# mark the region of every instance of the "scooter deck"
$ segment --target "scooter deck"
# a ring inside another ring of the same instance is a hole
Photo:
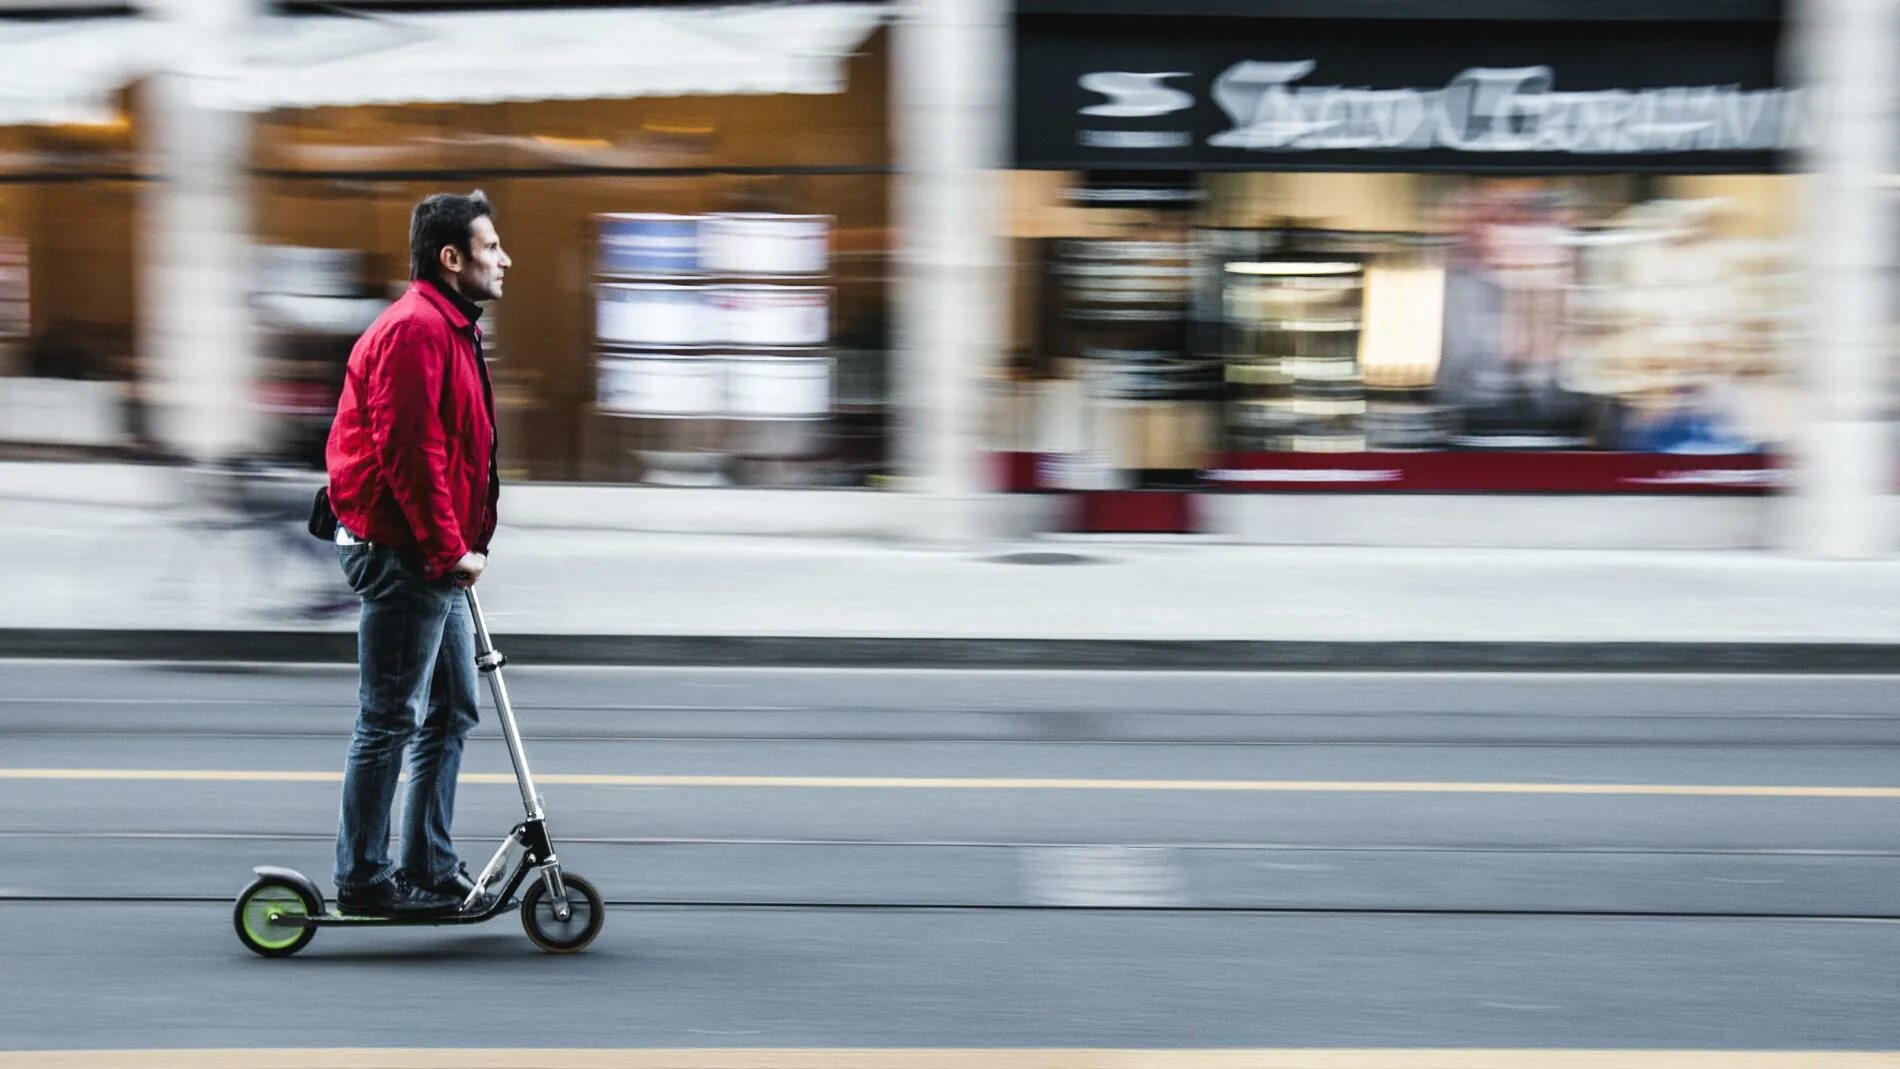
[[[519,908],[520,900],[511,897],[508,901],[479,912],[466,914],[456,913],[430,914],[410,916],[385,916],[359,915],[330,912],[315,916],[283,916],[280,923],[295,927],[402,926],[443,926],[481,923]]]

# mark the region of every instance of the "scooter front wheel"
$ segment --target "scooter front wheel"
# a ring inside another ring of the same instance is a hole
[[[545,881],[536,877],[522,898],[521,915],[525,932],[536,945],[550,953],[564,954],[580,952],[594,940],[604,923],[604,903],[599,893],[588,880],[563,872],[562,879],[567,892],[570,916],[564,921],[556,918],[553,901],[548,897]]]
[[[253,881],[237,898],[233,915],[234,925],[240,941],[253,952],[266,957],[287,957],[302,949],[315,935],[315,927],[283,923],[285,917],[310,917],[323,914],[322,901],[312,902],[304,890],[284,880],[266,876]]]

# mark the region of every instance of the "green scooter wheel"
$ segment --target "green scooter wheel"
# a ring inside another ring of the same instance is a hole
[[[234,926],[241,942],[250,950],[265,957],[287,957],[302,949],[315,935],[315,927],[283,923],[282,918],[318,916],[323,912],[323,902],[310,900],[304,890],[286,881],[272,877],[261,877],[245,888],[236,901],[233,914]]]

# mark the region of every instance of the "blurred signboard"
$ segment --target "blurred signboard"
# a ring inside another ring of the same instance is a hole
[[[1026,15],[1155,16],[1170,18],[1294,18],[1492,21],[1506,20],[1655,22],[1778,21],[1784,17],[1784,0],[1014,0],[1015,12]],[[394,3],[419,2],[423,0],[388,0]]]
[[[1778,23],[1767,21],[1647,23],[1639,31],[1616,22],[1107,18],[1024,15],[1018,18],[1015,155],[1019,167],[1062,169],[1188,169],[1767,173],[1804,143],[1814,125],[1801,93],[1777,82]]]

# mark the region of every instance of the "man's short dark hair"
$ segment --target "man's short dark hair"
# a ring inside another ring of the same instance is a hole
[[[439,267],[439,253],[443,247],[453,245],[465,255],[471,254],[470,240],[472,222],[479,217],[493,217],[492,206],[481,189],[466,195],[442,193],[429,196],[418,203],[412,213],[410,229],[411,277],[417,279],[436,277]]]

